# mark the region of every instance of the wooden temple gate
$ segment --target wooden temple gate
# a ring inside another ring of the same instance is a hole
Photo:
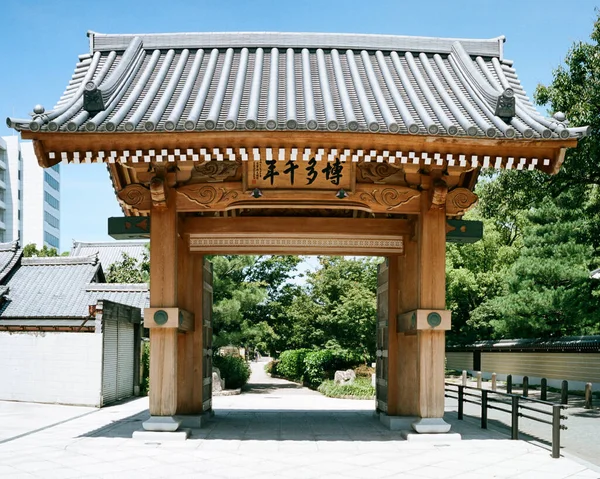
[[[450,328],[450,312],[445,309],[445,246],[447,237],[469,242],[474,224],[457,220],[477,201],[473,189],[481,168],[540,169],[549,173],[557,172],[567,149],[588,131],[584,128],[568,128],[562,117],[546,118],[537,113],[523,92],[510,61],[503,59],[502,39],[468,40],[370,35],[276,34],[237,34],[105,35],[90,33],[90,53],[80,58],[69,86],[53,111],[36,105],[31,119],[8,119],[9,124],[33,141],[39,164],[48,168],[58,163],[106,162],[117,197],[127,217],[111,225],[113,235],[124,237],[151,236],[151,307],[145,312],[145,326],[151,329],[150,420],[143,427],[154,431],[177,430],[182,417],[196,417],[211,408],[211,272],[204,259],[205,254],[303,254],[378,255],[386,258],[379,271],[377,334],[377,408],[393,428],[395,421],[418,432],[447,432],[450,426],[443,421],[445,332]]]

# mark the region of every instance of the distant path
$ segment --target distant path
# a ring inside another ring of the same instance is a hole
[[[272,377],[265,372],[265,367],[272,358],[267,357],[262,357],[258,362],[254,361],[250,362],[251,371],[251,375],[247,384],[242,391],[246,394],[264,394],[287,395],[314,395],[321,396],[321,394],[294,382],[285,379]]]

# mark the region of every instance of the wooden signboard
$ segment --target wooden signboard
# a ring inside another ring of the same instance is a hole
[[[247,190],[260,189],[301,189],[324,190],[337,190],[342,189],[349,191],[353,189],[354,181],[354,171],[355,165],[350,162],[343,162],[338,158],[328,161],[324,158],[319,161],[314,157],[307,160],[301,159],[294,160],[290,159],[279,160],[263,158],[244,162],[244,172],[245,186]]]

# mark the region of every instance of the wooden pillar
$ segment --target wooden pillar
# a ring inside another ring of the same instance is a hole
[[[177,410],[178,414],[200,414],[204,411],[202,407],[203,401],[202,393],[203,375],[203,359],[202,296],[203,256],[190,253],[188,243],[185,238],[181,237],[178,240],[178,307],[194,313],[194,329],[185,333],[180,333],[178,341],[178,393]]]
[[[445,310],[445,268],[446,214],[444,205],[431,205],[430,197],[425,191],[421,198],[421,211],[412,237],[405,237],[403,256],[390,257],[390,278],[395,275],[397,279],[395,287],[390,279],[390,325],[394,322],[394,327],[390,327],[390,335],[396,333],[395,339],[390,338],[390,365],[395,365],[395,376],[393,376],[391,366],[388,390],[388,415],[422,418],[412,425],[419,432],[446,432],[450,427],[441,420],[444,413],[444,380],[445,330],[449,328],[449,312]],[[395,318],[391,317],[393,311],[397,311]]]
[[[150,305],[154,308],[176,307],[178,291],[177,284],[177,254],[178,250],[177,239],[177,229],[178,221],[176,209],[174,192],[166,191],[166,205],[159,207],[152,206],[151,215],[150,241],[151,247],[150,274]],[[178,345],[178,332],[176,328],[151,328],[150,333],[150,383],[149,406],[151,416],[171,416],[177,413]],[[152,321],[152,317],[145,320]]]
[[[421,196],[421,212],[418,223],[418,273],[417,277],[418,299],[417,308],[427,310],[444,310],[446,299],[445,281],[446,237],[446,217],[445,204],[432,206],[426,193]],[[423,418],[442,418],[444,413],[444,381],[445,333],[444,329],[417,329],[419,390],[418,415]]]

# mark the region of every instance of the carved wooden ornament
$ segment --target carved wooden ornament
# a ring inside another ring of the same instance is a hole
[[[449,192],[446,199],[446,213],[450,216],[464,214],[469,209],[477,203],[478,196],[466,188],[456,188]]]
[[[119,202],[128,208],[132,208],[143,211],[149,211],[152,205],[152,201],[150,191],[148,188],[140,184],[131,184],[118,192],[117,195]]]
[[[420,191],[406,187],[390,186],[388,187],[378,187],[372,188],[367,191],[359,192],[359,199],[367,204],[371,204],[382,207],[386,211],[393,211],[417,197],[420,196]],[[373,208],[373,210],[377,210],[381,208]]]
[[[446,201],[448,193],[448,188],[446,184],[442,182],[437,182],[434,186],[431,191],[431,208],[442,208],[446,205]]]
[[[167,195],[163,178],[158,177],[154,177],[150,183],[150,192],[153,206],[157,208],[166,208],[166,195]]]

